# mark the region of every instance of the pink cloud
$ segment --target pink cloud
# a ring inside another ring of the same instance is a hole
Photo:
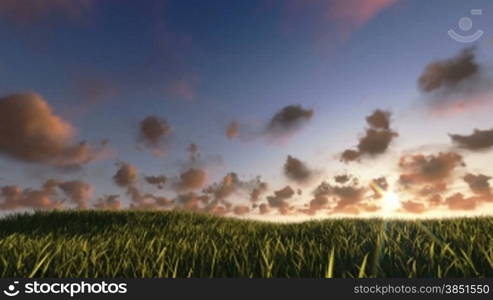
[[[335,0],[329,5],[328,10],[327,17],[331,20],[335,21],[341,34],[346,38],[350,33],[364,25],[385,9],[395,4],[398,0]]]

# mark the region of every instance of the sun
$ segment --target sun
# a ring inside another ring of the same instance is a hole
[[[386,212],[392,212],[397,210],[401,205],[399,195],[394,192],[390,191],[383,193],[382,204],[382,209]]]

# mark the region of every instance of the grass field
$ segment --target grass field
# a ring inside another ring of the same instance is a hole
[[[493,276],[493,218],[481,218],[423,221],[347,220],[316,221],[294,224],[278,224],[230,219],[183,212],[53,212],[30,215],[16,215],[0,220],[0,277],[311,277],[474,277]]]

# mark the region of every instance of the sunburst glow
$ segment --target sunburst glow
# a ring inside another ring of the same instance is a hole
[[[389,191],[390,192],[386,192],[383,194],[382,203],[382,209],[386,212],[392,212],[397,210],[401,205],[399,196],[395,192]]]

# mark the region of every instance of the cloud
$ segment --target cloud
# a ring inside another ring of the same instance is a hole
[[[115,194],[111,194],[113,195],[105,195],[99,198],[94,205],[95,209],[106,210],[119,210],[121,207],[121,202],[119,199],[120,196]]]
[[[77,180],[67,181],[59,183],[58,186],[75,204],[76,202],[78,209],[87,209],[89,206],[89,202],[92,198],[94,189],[89,183],[83,181]]]
[[[328,36],[333,44],[335,38],[337,42],[346,41],[353,32],[361,28],[377,16],[383,11],[398,2],[397,0],[312,0],[308,1],[304,0],[280,0],[281,6],[287,15],[287,24],[289,27],[300,26],[299,22],[292,24],[293,20],[300,21],[307,19],[311,22],[315,22],[319,24],[315,33],[317,37],[327,39]],[[334,37],[334,29],[338,35]],[[271,4],[275,1],[267,1]]]
[[[364,188],[360,188],[355,186],[336,186],[332,188],[332,195],[335,195],[338,199],[336,205],[333,209],[333,212],[345,212],[347,208],[354,207],[358,204],[364,199],[364,195],[366,191]]]
[[[382,198],[383,194],[389,187],[389,185],[387,179],[384,177],[378,177],[380,178],[372,179],[372,180],[370,184],[370,187],[374,194],[373,196],[375,199],[379,199]]]
[[[163,154],[163,146],[165,139],[171,135],[172,131],[171,127],[166,120],[163,119],[156,116],[151,115],[142,120],[139,125],[139,139],[157,155]]]
[[[459,147],[464,148],[470,150],[476,151],[488,149],[493,147],[493,129],[489,130],[483,130],[475,129],[473,133],[469,135],[450,134],[450,137],[454,143],[456,143]]]
[[[445,202],[450,210],[475,210],[478,205],[478,203],[477,198],[471,197],[467,198],[466,199],[462,193],[457,193],[447,198],[446,198]]]
[[[40,189],[36,190],[32,189],[22,189],[14,185],[2,187],[1,191],[1,195],[3,200],[0,204],[0,209],[5,210],[10,210],[22,208],[43,209],[53,209],[62,207],[62,203],[55,198],[55,192],[52,188],[44,186]]]
[[[308,181],[312,176],[312,172],[305,163],[296,158],[292,157],[293,156],[288,155],[287,159],[284,165],[284,173],[286,177],[293,181],[300,183],[304,183]]]
[[[270,196],[267,197],[267,199],[268,203],[271,208],[277,208],[279,212],[283,215],[289,214],[292,208],[288,201],[293,196],[295,195],[295,191],[288,185],[281,189],[276,191],[274,191],[274,195]]]
[[[263,194],[267,191],[268,187],[267,183],[265,182],[263,182],[259,179],[257,179],[256,183],[252,190],[250,194],[250,201],[253,202],[257,202],[262,194]]]
[[[466,48],[457,56],[449,59],[436,61],[427,65],[424,71],[420,76],[418,80],[418,84],[420,89],[425,92],[431,92],[442,88],[445,89],[454,89],[461,83],[479,73],[480,67],[475,61],[475,48]]]
[[[405,172],[400,175],[400,183],[404,185],[433,183],[442,182],[448,180],[455,169],[460,166],[465,166],[462,156],[454,152],[443,153],[441,152],[436,155],[426,155],[420,154],[405,156],[401,157],[399,164],[400,168]]]
[[[265,203],[263,203],[259,205],[259,213],[263,215],[269,213],[271,211],[269,205]]]
[[[398,136],[396,132],[390,129],[390,118],[391,114],[390,112],[377,109],[371,115],[366,118],[366,120],[370,128],[367,129],[365,135],[361,137],[357,146],[357,150],[348,149],[343,152],[341,156],[341,161],[346,162],[357,161],[363,156],[368,156],[373,157],[381,154],[387,151],[392,140]]]
[[[128,163],[122,162],[120,162],[116,164],[119,167],[117,171],[113,177],[113,181],[119,186],[122,187],[126,187],[134,185],[137,182],[138,178],[138,169],[134,166]]]
[[[267,127],[267,134],[274,138],[281,138],[291,134],[303,126],[307,122],[313,118],[314,112],[310,109],[306,109],[299,105],[288,105],[276,113],[271,119]]]
[[[309,215],[313,215],[317,213],[320,210],[327,209],[330,202],[328,196],[319,194],[314,197],[308,204],[308,208],[306,209],[301,209],[300,211]]]
[[[472,192],[479,195],[490,195],[492,194],[491,187],[489,182],[492,178],[492,177],[481,174],[477,174],[477,175],[469,173],[465,175],[464,180],[468,185]]]
[[[250,207],[245,205],[238,205],[233,208],[233,213],[236,215],[244,215],[250,212]]]
[[[40,95],[33,93],[25,93],[21,94],[13,94],[6,97],[0,98],[0,152],[12,158],[25,162],[36,163],[64,168],[77,168],[96,159],[101,152],[93,148],[85,141],[77,142],[73,141],[75,130],[72,125],[55,114],[50,106]]]
[[[402,209],[406,212],[417,214],[425,213],[424,212],[428,209],[422,202],[410,201],[402,201],[401,204]]]
[[[213,195],[215,200],[223,200],[230,196],[240,188],[242,184],[239,179],[237,174],[232,172],[228,174],[223,178],[221,182],[213,184],[204,190],[205,193]]]
[[[200,196],[197,194],[193,192],[189,192],[187,193],[178,195],[175,201],[177,204],[181,205],[182,208],[186,210],[197,211],[201,210],[201,205],[207,202],[209,197],[205,196]]]
[[[89,202],[93,195],[93,187],[89,184],[80,180],[66,181],[60,181],[53,179],[49,179],[38,189],[33,189],[29,188],[23,189],[14,185],[2,186],[0,193],[0,209],[6,210],[21,209],[56,209],[63,208],[67,202],[60,198],[57,188],[63,192],[68,198],[70,204],[75,204],[78,209],[85,209],[89,207]]]
[[[72,18],[79,18],[90,10],[94,4],[94,0],[45,0],[41,1],[37,0],[2,0],[0,3],[0,15],[9,20],[20,25],[32,25],[41,21],[50,20],[55,17]]]
[[[390,112],[377,109],[370,115],[366,117],[366,120],[370,127],[376,129],[382,129],[389,130],[390,128],[390,118],[391,116]]]
[[[228,125],[226,129],[226,135],[228,139],[232,139],[236,137],[240,134],[240,127],[239,123],[235,121],[231,121]]]
[[[346,174],[341,174],[343,175],[338,175],[334,176],[334,180],[336,183],[340,183],[343,184],[347,182],[351,179],[351,176]]]
[[[181,174],[180,177],[179,181],[176,185],[177,190],[193,190],[201,188],[205,183],[207,176],[207,174],[205,170],[197,168],[190,168]]]
[[[125,162],[118,162],[117,165],[118,169],[113,178],[114,183],[119,186],[126,189],[127,194],[129,195],[131,199],[134,204],[142,204],[144,198],[142,196],[138,185],[139,179],[138,171],[137,167]]]
[[[158,189],[162,189],[166,183],[167,181],[167,177],[163,175],[158,175],[160,176],[145,176],[144,179],[148,184],[155,185]]]
[[[330,213],[357,214],[362,211],[373,212],[380,208],[365,198],[368,189],[358,186],[358,181],[356,180],[348,184],[342,185],[340,184],[336,185],[332,185],[324,181],[317,186],[313,192],[314,198],[309,204],[309,209],[304,211],[305,213],[312,214],[316,213],[317,210],[328,209]]]
[[[395,4],[398,0],[335,0],[330,2],[327,15],[329,19],[335,22],[341,34],[346,37],[352,32],[360,28],[376,16],[385,9]]]
[[[453,113],[462,113],[471,109],[480,108],[492,103],[492,81],[489,75],[484,71],[487,69],[476,62],[476,48],[472,47],[463,49],[457,56],[447,59],[434,61],[427,65],[425,69],[418,79],[418,87],[426,96],[425,100],[430,106],[434,115],[441,115]]]

